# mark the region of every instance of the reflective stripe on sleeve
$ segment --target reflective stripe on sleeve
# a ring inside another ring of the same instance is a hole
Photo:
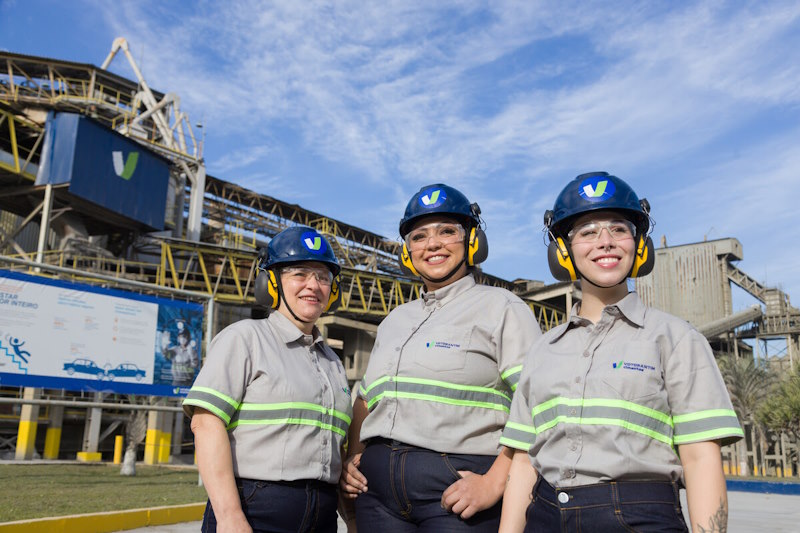
[[[534,427],[512,422],[507,422],[500,439],[500,444],[504,445],[508,447],[525,451],[529,451],[536,438],[536,430]]]
[[[543,432],[562,423],[585,425],[605,425],[621,427],[648,437],[671,446],[673,441],[673,422],[668,414],[624,400],[608,399],[573,399],[557,397],[536,406],[531,410],[536,434]]]
[[[501,378],[508,384],[512,391],[516,391],[517,385],[519,381],[521,372],[523,365],[518,365],[507,370],[501,374]]]
[[[715,440],[727,437],[740,437],[744,435],[735,412],[727,409],[715,409],[673,416],[674,428],[674,444],[681,444],[711,440]]]
[[[253,404],[243,403],[228,426],[229,431],[239,425],[265,425],[288,424],[313,426],[336,433],[344,437],[351,421],[350,417],[344,413],[315,404],[303,402],[285,402],[270,404]]]
[[[226,395],[207,387],[196,386],[191,388],[183,402],[183,405],[188,405],[205,409],[213,413],[225,422],[226,425],[230,423],[231,418],[238,408],[240,404]]]
[[[362,393],[366,398],[370,410],[384,397],[390,397],[442,403],[451,405],[484,408],[510,412],[511,398],[503,392],[492,388],[457,384],[434,380],[417,378],[381,376],[366,388],[362,388]]]

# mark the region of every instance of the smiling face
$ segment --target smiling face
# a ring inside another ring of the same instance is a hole
[[[426,230],[429,236],[419,248],[409,250],[412,262],[418,273],[422,276],[427,290],[431,291],[448,285],[464,277],[467,273],[467,267],[464,261],[465,255],[465,246],[463,236],[454,242],[443,242],[452,240],[446,232],[448,225],[460,225],[458,221],[447,216],[433,215],[421,219],[411,228],[410,235],[419,230]],[[434,281],[448,275],[455,267],[459,267],[455,274],[447,279],[440,282]]]
[[[290,265],[291,267],[281,269],[280,275],[284,304],[279,306],[278,310],[306,334],[310,334],[314,324],[321,315],[328,301],[331,290],[331,283],[319,280],[332,280],[331,271],[324,264],[317,262],[301,262]],[[300,320],[296,319],[287,308],[287,304]]]
[[[633,265],[635,250],[635,241],[633,235],[614,222],[624,222],[624,218],[618,213],[611,211],[599,211],[584,215],[577,219],[572,227],[575,232],[570,244],[576,267],[582,276],[601,288],[611,288],[620,287],[627,292],[624,282]],[[590,232],[580,239],[580,228],[592,222],[598,223],[591,231],[600,231],[597,236]],[[591,289],[593,285],[583,284],[582,290]]]

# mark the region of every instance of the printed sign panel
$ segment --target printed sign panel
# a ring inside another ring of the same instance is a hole
[[[67,282],[0,270],[0,385],[166,396],[182,396],[187,393],[200,367],[203,313],[202,305]]]

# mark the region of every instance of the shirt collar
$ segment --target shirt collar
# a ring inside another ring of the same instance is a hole
[[[603,312],[608,312],[613,309],[612,313],[616,314],[617,311],[629,321],[639,327],[643,327],[645,311],[646,307],[635,292],[629,292],[624,298],[615,304],[607,306]],[[570,312],[568,320],[552,329],[552,337],[549,342],[554,343],[558,340],[573,326],[584,326],[590,323],[587,319],[579,316],[580,302],[576,302],[573,306]]]
[[[427,291],[423,288],[420,294],[423,307],[426,307],[439,304],[439,306],[444,305],[459,295],[475,286],[476,284],[473,274],[467,274],[466,276],[444,287],[439,288],[434,291]]]
[[[624,298],[615,304],[617,308],[626,319],[639,327],[643,327],[646,307],[636,292],[629,292]]]
[[[280,312],[271,312],[268,318],[281,339],[287,344],[297,342],[304,346],[308,346],[322,342],[323,339],[318,328],[314,325],[311,335],[304,334],[298,327]]]

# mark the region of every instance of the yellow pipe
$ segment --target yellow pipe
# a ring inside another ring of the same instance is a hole
[[[50,459],[54,460],[58,458],[60,447],[60,441],[62,430],[62,428],[47,428],[46,434],[45,445],[43,455],[43,459]]]
[[[123,436],[118,434],[115,438],[114,452],[113,461],[114,464],[121,464],[123,455]]]

